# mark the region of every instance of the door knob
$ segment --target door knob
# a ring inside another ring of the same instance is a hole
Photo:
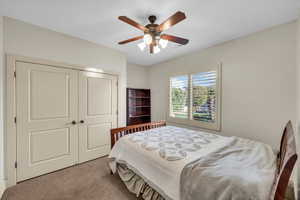
[[[74,120],[71,122],[74,126],[76,123],[76,121]]]
[[[80,123],[84,123],[84,120],[80,120]]]

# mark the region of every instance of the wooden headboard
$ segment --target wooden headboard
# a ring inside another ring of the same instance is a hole
[[[278,155],[278,163],[275,181],[272,190],[271,196],[271,200],[284,200],[285,194],[289,181],[291,175],[297,159],[296,142],[294,133],[291,121],[289,121],[285,127],[284,131],[283,132],[281,140],[280,151]]]
[[[132,125],[125,127],[118,128],[112,129],[111,130],[111,149],[117,141],[122,137],[129,134],[141,131],[145,131],[146,130],[155,128],[159,127],[166,126],[166,122],[164,121],[158,121],[160,122],[143,123],[145,124]]]

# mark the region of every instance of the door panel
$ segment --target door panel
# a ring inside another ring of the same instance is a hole
[[[72,165],[76,163],[78,158],[78,127],[73,125],[71,121],[78,120],[78,72],[74,70],[53,67],[31,63],[17,62],[16,64],[17,76],[16,80],[17,118],[17,158],[18,162],[17,175],[17,181],[21,181],[30,178]]]
[[[29,135],[30,146],[29,146],[31,154],[30,157],[30,163],[34,163],[34,164],[55,158],[57,158],[70,154],[69,147],[70,143],[69,139],[70,137],[70,133],[68,128],[63,128],[59,129],[56,129],[43,131],[31,132],[30,137]],[[55,143],[55,148],[52,147],[53,143]]]
[[[87,77],[87,101],[88,110],[87,112],[88,116],[93,116],[111,114],[112,88],[112,80],[108,79],[104,79],[95,77]]]
[[[79,162],[84,162],[88,160],[97,158],[108,154],[110,150],[110,129],[117,127],[117,77],[109,75],[89,72],[79,72],[79,120],[83,120],[84,123],[79,124]]]
[[[101,123],[103,124],[89,125],[87,128],[87,150],[93,150],[99,148],[108,144],[107,141],[111,141],[110,140],[109,134],[107,134],[110,130],[112,126],[111,123]]]
[[[58,118],[63,118],[68,117],[69,107],[69,79],[65,73],[57,72],[53,72],[37,70],[31,70],[30,75],[30,97],[29,95],[30,101],[30,112],[31,120],[49,119]]]

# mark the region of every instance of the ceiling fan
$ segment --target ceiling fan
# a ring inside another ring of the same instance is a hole
[[[145,26],[141,25],[138,23],[125,16],[119,16],[118,19],[143,31],[144,35],[131,38],[130,39],[119,42],[120,45],[125,44],[138,40],[143,39],[143,42],[138,44],[139,48],[143,51],[148,45],[151,54],[160,52],[160,47],[163,48],[167,47],[168,41],[176,43],[183,45],[186,45],[189,41],[188,39],[166,34],[162,34],[162,32],[167,30],[168,29],[186,18],[185,14],[182,12],[178,11],[161,24],[160,25],[156,24],[155,23],[155,22],[157,18],[153,15],[149,16],[148,20],[151,22]]]

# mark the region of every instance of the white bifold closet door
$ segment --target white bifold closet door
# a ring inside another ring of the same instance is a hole
[[[44,174],[108,154],[110,145],[110,129],[116,127],[117,121],[117,77],[98,73],[85,72],[52,66],[20,62],[16,62],[16,69],[17,73],[16,82],[17,122],[17,182]]]
[[[105,155],[110,151],[110,129],[117,126],[117,78],[114,76],[90,72],[79,72],[79,117],[80,121],[79,130],[79,162],[83,162],[89,160]]]

